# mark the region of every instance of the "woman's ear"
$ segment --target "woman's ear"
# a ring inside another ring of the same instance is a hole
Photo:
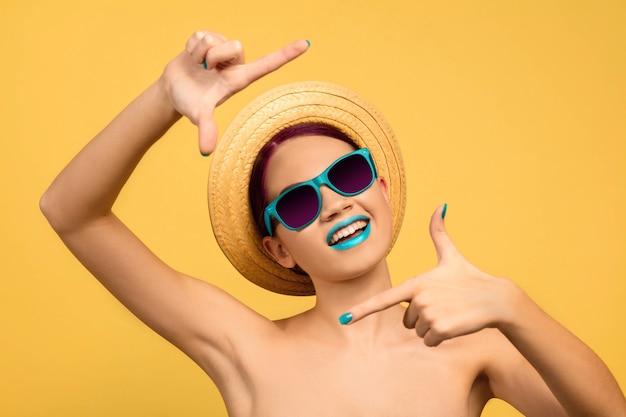
[[[277,262],[282,266],[286,268],[292,268],[296,266],[296,262],[295,261],[282,243],[278,238],[269,236],[265,236],[262,241],[265,251]]]
[[[389,195],[388,191],[388,187],[385,179],[383,178],[385,177],[379,177],[378,180],[381,190],[388,204],[390,205]]]

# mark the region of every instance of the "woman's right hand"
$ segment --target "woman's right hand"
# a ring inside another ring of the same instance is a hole
[[[207,31],[197,31],[187,42],[186,49],[167,65],[160,81],[172,105],[178,113],[186,117],[199,128],[199,146],[202,154],[207,155],[213,151],[216,145],[218,135],[216,123],[213,118],[214,109],[228,98],[260,78],[272,72],[301,55],[307,50],[309,45],[307,41],[301,40],[292,43],[279,50],[246,64],[243,48],[239,41],[229,40],[221,34]]]

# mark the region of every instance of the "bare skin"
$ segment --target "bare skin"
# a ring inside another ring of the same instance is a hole
[[[254,62],[246,63],[241,45],[215,33],[201,31],[191,36],[186,49],[167,66],[162,76],[114,119],[61,172],[41,199],[41,209],[66,245],[106,288],[139,318],[193,359],[218,385],[231,416],[478,416],[488,398],[501,397],[529,416],[626,416],[626,400],[608,369],[592,351],[542,311],[513,282],[481,272],[464,259],[447,236],[439,207],[431,220],[431,235],[440,260],[437,267],[392,289],[384,254],[389,241],[389,211],[384,178],[362,194],[347,199],[322,186],[323,212],[315,223],[296,233],[278,226],[274,238],[264,240],[265,248],[285,267],[297,263],[310,272],[318,293],[314,309],[276,323],[264,318],[215,286],[172,269],[157,258],[111,211],[116,197],[145,152],[183,115],[199,127],[199,147],[206,155],[214,149],[218,132],[212,117],[215,107],[249,84],[306,52],[306,41],[297,41]],[[283,145],[270,163],[269,195],[276,196],[286,184],[279,181],[289,169],[291,181],[304,181],[320,173],[331,161],[348,152],[345,144],[326,138],[298,138]],[[371,238],[341,255],[324,244],[328,227],[351,213],[366,214],[373,225]],[[347,311],[353,315],[349,326],[340,326],[336,318]],[[312,158],[299,159],[295,168],[288,164],[295,156],[317,152]],[[312,146],[313,141],[327,141],[323,147]]]

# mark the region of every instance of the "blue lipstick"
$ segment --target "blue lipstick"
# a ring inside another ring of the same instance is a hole
[[[330,245],[333,236],[337,231],[358,221],[366,221],[367,223],[366,227],[353,237],[350,237],[330,247],[336,250],[345,250],[350,249],[363,242],[368,239],[371,230],[369,220],[366,216],[358,215],[360,216],[353,216],[335,225],[329,232],[327,236],[327,243]]]

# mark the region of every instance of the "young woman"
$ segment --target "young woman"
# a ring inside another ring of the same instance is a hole
[[[298,57],[308,49],[306,41],[297,41],[252,63],[245,63],[241,45],[215,33],[199,31],[190,38],[184,51],[168,64],[162,76],[114,119],[62,171],[41,199],[41,209],[70,250],[129,310],[200,365],[220,389],[230,416],[478,416],[489,398],[501,397],[529,416],[626,416],[626,400],[607,368],[591,350],[541,310],[511,281],[486,274],[468,263],[455,248],[444,228],[445,206],[437,208],[431,220],[431,235],[440,260],[436,268],[392,288],[385,257],[400,227],[404,201],[401,160],[393,136],[379,114],[348,90],[326,84],[306,83],[274,91],[247,107],[225,134],[214,156],[209,187],[212,222],[216,236],[226,255],[247,278],[275,291],[297,294],[316,293],[315,308],[293,317],[272,323],[215,286],[174,270],[158,259],[111,211],[116,197],[145,152],[183,115],[198,126],[201,153],[210,154],[216,147],[217,129],[211,115],[215,107],[255,80]],[[289,128],[291,132],[279,140],[276,135]],[[251,177],[250,193],[241,193],[241,184],[247,189]]]

